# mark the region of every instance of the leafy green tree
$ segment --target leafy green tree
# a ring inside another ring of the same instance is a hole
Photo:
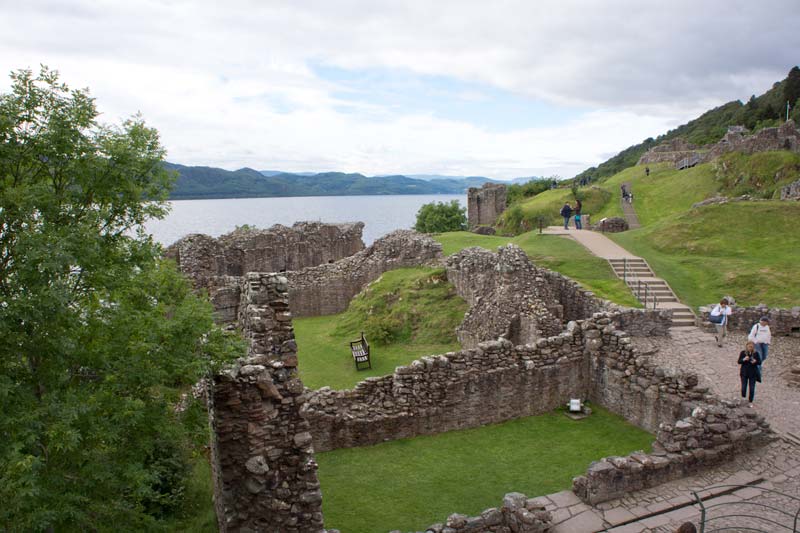
[[[164,154],[157,133],[136,116],[117,127],[98,124],[95,102],[85,90],[71,90],[59,81],[57,73],[43,67],[37,77],[29,69],[13,73],[11,92],[0,95],[0,413],[0,531],[153,530],[180,505],[186,478],[189,431],[174,407],[180,393],[214,366],[233,356],[240,345],[214,329],[208,304],[197,298],[173,266],[159,261],[160,248],[139,228],[148,217],[163,217],[171,178],[162,168]]]
[[[786,102],[789,102],[792,106],[796,104],[800,98],[800,67],[794,66],[790,71],[785,82],[783,96],[783,101],[782,103],[784,111],[785,109]]]
[[[466,209],[460,206],[459,201],[453,200],[448,203],[442,202],[434,202],[422,205],[416,216],[415,230],[424,233],[434,233],[454,231],[459,231],[465,229],[467,224],[466,215]]]

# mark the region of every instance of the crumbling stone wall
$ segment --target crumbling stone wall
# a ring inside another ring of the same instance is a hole
[[[752,135],[743,135],[742,131],[735,129],[729,129],[728,133],[717,143],[701,151],[694,146],[680,139],[665,142],[647,151],[640,159],[637,164],[641,165],[662,162],[669,162],[676,163],[685,158],[699,157],[699,163],[705,163],[733,151],[749,154],[768,151],[787,150],[800,153],[800,132],[792,119],[777,127],[765,128]]]
[[[440,243],[425,235],[408,230],[397,230],[375,241],[370,247],[355,254],[330,264],[325,264],[286,273],[290,285],[289,296],[294,316],[316,316],[333,314],[345,311],[353,297],[357,294],[369,283],[375,280],[387,271],[399,268],[439,264],[442,257],[442,247]]]
[[[195,287],[208,287],[211,279],[216,276],[241,276],[250,272],[278,272],[288,270],[296,270],[344,258],[364,249],[362,238],[363,223],[329,224],[317,222],[297,222],[291,228],[277,224],[268,229],[239,229],[215,239],[206,235],[194,234],[184,237],[166,249],[166,255],[176,260],[181,271],[193,280]]]
[[[780,197],[781,200],[800,200],[800,179],[786,186],[782,187]]]
[[[655,486],[679,478],[696,474],[699,469],[725,462],[738,453],[761,445],[775,436],[762,416],[733,402],[722,401],[718,403],[702,403],[693,408],[691,414],[673,423],[661,423],[651,454],[637,452],[624,457],[608,457],[592,463],[585,475],[573,479],[573,491],[585,502],[593,505],[624,496],[630,492]]]
[[[492,225],[496,223],[497,218],[506,208],[506,201],[507,189],[505,185],[492,183],[484,183],[481,188],[468,188],[468,224],[471,229],[480,225]]]
[[[609,233],[613,233],[627,231],[629,228],[628,222],[623,217],[608,217],[600,220],[590,228],[595,231],[599,231]]]
[[[557,273],[535,266],[520,247],[513,245],[498,247],[498,252],[494,253],[479,247],[468,248],[446,259],[448,281],[453,284],[458,294],[471,306],[456,333],[463,348],[471,348],[483,341],[503,337],[516,344],[527,344],[559,333],[567,321],[588,318],[594,313],[613,306],[609,303],[597,299],[594,294],[581,288],[579,284]]]
[[[580,326],[571,322],[566,331],[558,336],[540,340],[534,345],[516,346],[504,339],[482,343],[473,349],[422,358],[406,366],[398,367],[392,375],[366,379],[351,390],[336,391],[325,388],[310,393],[309,400],[304,406],[303,414],[310,421],[316,450],[323,451],[341,448],[376,444],[384,441],[473,427],[546,412],[566,403],[570,397],[586,397],[588,393],[587,367],[583,352],[583,341]]]
[[[514,345],[505,338],[481,343],[475,348],[422,358],[406,366],[397,367],[393,375],[366,379],[351,390],[336,391],[325,388],[311,392],[302,412],[310,420],[316,449],[321,451],[374,444],[384,441],[473,427],[546,412],[565,404],[571,398],[591,398],[601,404],[608,399],[613,410],[622,399],[616,396],[597,394],[592,380],[597,371],[593,366],[616,366],[605,359],[622,360],[631,365],[636,375],[651,380],[653,401],[638,400],[632,396],[644,393],[639,382],[625,389],[626,401],[636,405],[621,414],[632,420],[656,421],[674,422],[679,414],[678,407],[684,400],[704,396],[704,390],[696,393],[690,390],[698,383],[695,377],[655,375],[655,369],[634,357],[627,334],[616,330],[613,322],[619,319],[619,313],[598,313],[592,319],[570,323],[559,335],[541,339],[530,345]],[[664,313],[636,310],[640,331],[666,331]],[[606,381],[611,386],[625,386],[624,379]],[[649,319],[653,324],[644,326]]]
[[[732,313],[728,318],[728,328],[733,331],[749,332],[753,325],[757,323],[763,315],[771,319],[769,324],[772,335],[787,336],[800,336],[800,305],[790,309],[770,308],[762,304],[757,306],[745,307],[732,305]],[[709,330],[713,330],[713,325],[709,321],[709,316],[714,304],[699,308],[700,320]]]
[[[251,273],[243,279],[239,321],[249,343],[248,356],[232,367],[213,377],[208,397],[212,435],[212,466],[215,489],[215,504],[220,532],[264,531],[288,533],[317,533],[323,531],[322,500],[309,425],[300,413],[305,397],[303,385],[297,374],[297,358],[289,304],[287,280],[280,275]]]
[[[501,508],[491,508],[482,512],[480,516],[472,517],[456,513],[449,516],[446,522],[432,525],[425,529],[426,533],[544,533],[551,527],[553,518],[551,513],[545,510],[544,505],[534,498],[528,498],[522,493],[509,493],[504,496]]]
[[[584,325],[585,335],[588,346],[592,353],[589,361],[590,369],[590,399],[602,405],[637,425],[650,431],[656,431],[662,422],[673,422],[686,414],[686,402],[707,400],[709,396],[707,388],[699,388],[697,376],[659,367],[652,363],[649,358],[636,353],[631,346],[629,333],[616,329],[613,323],[615,319],[612,314],[605,314]],[[642,320],[654,319],[653,332],[666,331],[666,313],[657,312],[652,314],[642,315]],[[640,331],[646,331],[640,323]]]

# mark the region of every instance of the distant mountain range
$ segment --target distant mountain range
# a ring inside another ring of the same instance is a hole
[[[439,194],[463,194],[470,187],[477,187],[487,182],[503,183],[499,180],[476,176],[466,177],[461,176],[419,175],[412,176],[396,175],[368,177],[357,173],[325,172],[321,173],[290,173],[272,170],[259,171],[249,168],[232,171],[211,167],[193,166],[165,163],[166,169],[178,171],[178,178],[169,199],[237,198],[254,197],[329,196],[360,195]],[[527,181],[532,178],[518,178]]]

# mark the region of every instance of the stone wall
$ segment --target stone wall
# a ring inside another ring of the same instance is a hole
[[[480,343],[476,348],[423,358],[396,369],[393,375],[366,379],[351,390],[336,391],[325,388],[311,392],[302,414],[310,420],[316,449],[321,451],[374,444],[384,441],[473,427],[546,412],[566,404],[570,398],[591,398],[613,409],[627,402],[622,414],[633,421],[641,421],[654,430],[660,421],[676,421],[682,400],[704,397],[705,390],[693,391],[697,378],[661,374],[643,359],[634,357],[627,334],[616,330],[613,322],[623,320],[634,323],[630,316],[623,319],[619,313],[598,313],[592,319],[569,323],[563,333],[525,345],[515,345],[504,339]],[[666,330],[664,313],[637,311],[637,330],[654,334]],[[623,387],[621,394],[599,393],[596,389],[605,385]],[[604,372],[620,368],[624,376],[606,376]],[[603,385],[592,384],[598,376],[605,379]]]
[[[762,304],[757,306],[747,307],[732,305],[732,313],[728,318],[728,328],[733,331],[749,332],[753,325],[757,323],[762,316],[767,316],[770,320],[769,324],[772,335],[789,336],[795,336],[800,337],[800,306],[789,309],[770,308]],[[708,330],[713,330],[713,325],[708,321],[711,310],[715,308],[713,304],[699,308],[699,320]]]
[[[669,162],[676,163],[685,158],[699,157],[699,163],[711,161],[726,153],[735,151],[747,154],[769,151],[788,150],[800,153],[800,132],[792,119],[777,127],[765,128],[752,135],[743,135],[741,131],[731,130],[716,144],[709,146],[707,150],[699,151],[692,145],[680,139],[665,142],[647,151],[640,159],[637,164],[641,165],[662,162]]]
[[[786,186],[782,187],[780,197],[781,200],[800,200],[800,179]]]
[[[628,222],[624,218],[618,217],[608,217],[600,220],[591,226],[591,230],[612,233],[627,231],[629,228]]]
[[[525,344],[534,342],[540,338],[559,334],[565,322],[589,318],[596,312],[612,307],[609,303],[597,299],[594,294],[581,288],[579,284],[557,273],[535,266],[520,247],[513,245],[499,247],[497,254],[478,247],[466,249],[449,257],[446,262],[448,281],[453,284],[458,294],[471,306],[457,332],[459,341],[464,348],[475,347],[479,342],[503,337],[515,344]]]
[[[656,486],[668,481],[695,474],[699,469],[725,462],[737,454],[763,444],[774,435],[761,415],[737,404],[725,401],[715,404],[701,404],[693,408],[690,415],[673,423],[662,423],[659,428],[653,453],[636,452],[625,457],[608,457],[591,464],[586,474],[573,479],[573,491],[585,502],[593,505],[613,499],[623,497],[630,492]]]
[[[215,239],[206,235],[194,234],[184,237],[166,249],[166,255],[176,260],[181,271],[193,280],[195,287],[209,287],[210,279],[216,276],[241,276],[250,272],[275,272],[300,269],[330,262],[349,256],[365,248],[362,239],[363,223],[327,224],[316,222],[297,222],[291,228],[277,224],[266,230],[252,229],[239,229]]]
[[[297,374],[297,358],[285,277],[272,274],[248,274],[243,281],[239,321],[249,343],[248,357],[213,377],[209,393],[209,413],[212,431],[212,469],[215,488],[215,503],[220,531],[279,531],[285,533],[315,533],[323,531],[322,499],[308,423],[299,413],[305,399],[304,388]]]
[[[498,217],[506,208],[506,199],[507,189],[505,185],[493,183],[484,183],[481,188],[468,188],[468,224],[471,229],[480,225],[494,225]]]
[[[375,241],[370,247],[355,254],[335,262],[286,273],[290,285],[289,296],[292,310],[295,316],[316,316],[333,314],[345,311],[353,297],[357,294],[369,283],[375,280],[387,271],[399,268],[426,265],[438,265],[442,258],[442,247],[440,243],[425,235],[408,230],[397,230]]]
[[[637,353],[632,349],[628,333],[615,328],[613,314],[600,315],[584,326],[588,349],[592,352],[589,361],[590,383],[590,399],[616,413],[638,426],[651,431],[656,431],[662,422],[671,423],[687,414],[688,402],[707,401],[710,397],[706,388],[699,388],[697,376],[658,367],[648,357]],[[653,312],[641,315],[641,321],[654,320],[655,324],[651,326],[654,332],[666,330],[666,314]]]
[[[522,493],[509,493],[504,496],[501,508],[491,508],[486,510],[479,516],[474,517],[458,514],[451,514],[445,523],[435,524],[426,528],[425,533],[543,533],[549,530],[552,524],[552,516],[537,499],[528,498]]]
[[[583,353],[583,339],[579,325],[571,323],[567,330],[559,336],[539,340],[535,345],[515,346],[506,340],[484,342],[474,349],[421,358],[406,366],[398,367],[392,375],[364,380],[351,390],[336,391],[325,388],[310,393],[309,400],[304,406],[303,414],[310,421],[316,449],[320,451],[376,444],[384,441],[480,426],[520,417],[544,413],[564,404],[572,397],[586,397],[588,393],[587,365]]]

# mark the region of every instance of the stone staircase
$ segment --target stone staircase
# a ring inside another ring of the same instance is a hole
[[[646,308],[654,309],[672,309],[673,317],[672,323],[673,327],[688,326],[695,326],[696,318],[690,307],[681,303],[667,283],[663,279],[656,277],[649,265],[643,258],[633,257],[607,259],[616,275],[626,283],[637,298]]]
[[[637,215],[632,203],[621,198],[621,207],[628,225],[631,230],[640,228],[641,226]],[[632,184],[629,182],[624,183],[626,189],[630,192],[632,192]]]

